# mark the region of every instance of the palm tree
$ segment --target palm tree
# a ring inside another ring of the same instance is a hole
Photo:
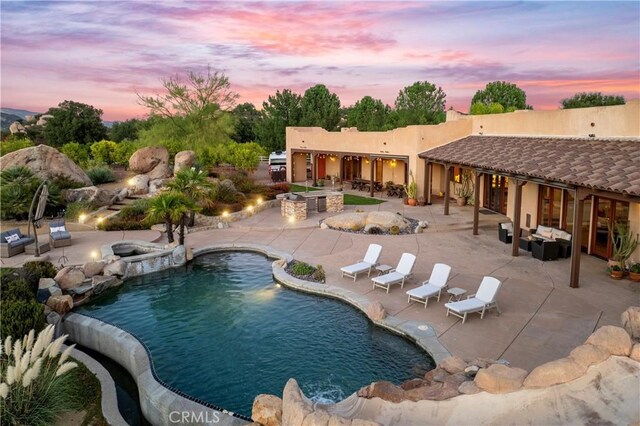
[[[149,210],[146,219],[156,223],[164,221],[165,225],[169,244],[174,241],[173,232],[173,224],[179,222],[181,226],[179,243],[184,245],[184,223],[187,213],[197,208],[191,199],[182,193],[174,191],[169,191],[160,194],[150,199]]]
[[[203,171],[193,168],[183,169],[177,173],[172,181],[167,186],[172,190],[184,194],[192,200],[198,205],[203,208],[213,204],[210,196],[213,186]],[[195,210],[191,210],[188,225],[193,227],[195,216]]]

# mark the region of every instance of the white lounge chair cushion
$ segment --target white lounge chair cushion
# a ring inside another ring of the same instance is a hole
[[[462,301],[446,303],[444,306],[449,309],[460,314],[479,311],[482,310],[486,303],[476,298],[470,298]]]
[[[363,260],[365,262],[373,265],[377,264],[379,258],[383,247],[377,244],[370,244]]]
[[[341,271],[348,274],[352,275],[358,273],[364,272],[369,270],[373,265],[369,263],[365,262],[361,262],[354,264],[341,268]]]
[[[394,283],[402,281],[402,279],[406,276],[398,272],[394,271],[387,274],[372,278],[372,279],[375,283],[383,285],[387,285],[394,284]]]
[[[442,290],[442,287],[437,286],[430,284],[425,284],[417,288],[407,291],[406,294],[415,298],[425,298],[435,296],[438,292]]]

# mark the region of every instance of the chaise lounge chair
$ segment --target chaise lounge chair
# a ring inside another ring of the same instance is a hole
[[[403,253],[399,262],[397,268],[393,269],[387,274],[372,278],[373,284],[373,288],[377,287],[384,288],[389,292],[391,285],[396,284],[400,284],[402,289],[406,278],[410,276],[415,263],[416,257],[415,255],[408,253]]]
[[[501,285],[501,281],[492,277],[485,276],[482,281],[476,294],[470,296],[465,300],[444,304],[447,309],[447,317],[449,313],[462,319],[464,325],[468,313],[481,312],[481,320],[484,316],[485,311],[492,308],[496,308],[498,316],[501,312],[496,300],[497,293]]]
[[[341,268],[342,277],[347,276],[353,279],[355,283],[358,273],[362,273],[367,272],[369,277],[372,269],[372,268],[376,266],[381,253],[382,247],[377,244],[370,244],[363,260],[362,260],[357,263]]]
[[[53,219],[49,224],[50,232],[49,236],[49,240],[51,248],[57,248],[66,246],[70,246],[72,244],[71,237],[70,233],[66,230],[65,219]]]
[[[451,271],[451,267],[445,264],[440,263],[436,263],[432,271],[430,278],[426,281],[424,281],[420,287],[407,291],[408,299],[408,303],[415,301],[424,304],[425,308],[427,307],[428,299],[431,297],[437,296],[437,301],[439,301],[443,290],[447,289],[447,282]]]

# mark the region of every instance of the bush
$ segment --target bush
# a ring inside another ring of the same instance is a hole
[[[0,415],[5,423],[13,425],[28,425],[37,426],[54,424],[60,414],[65,411],[82,409],[81,398],[74,397],[78,389],[83,387],[83,383],[74,382],[74,376],[66,373],[78,366],[76,362],[68,362],[70,348],[59,355],[62,344],[68,336],[64,335],[52,342],[54,329],[51,324],[34,339],[36,328],[21,334],[16,334],[15,345],[9,336],[5,341],[5,347],[10,350],[4,350],[0,358],[0,369],[2,376],[0,387]]]
[[[65,144],[61,147],[60,151],[68,157],[75,163],[81,167],[85,167],[88,163],[89,159],[89,149],[86,145],[80,144],[76,142],[72,142]]]
[[[239,202],[242,196],[238,194],[237,190],[235,190],[229,185],[219,183],[214,186],[210,193],[211,201],[216,202],[222,203],[231,204]]]
[[[278,193],[286,193],[290,192],[290,188],[289,184],[285,183],[277,183],[273,185],[270,187]]]
[[[127,166],[130,158],[133,154],[139,147],[139,144],[131,141],[126,140],[118,143],[112,155],[113,162],[120,165]]]
[[[6,169],[0,173],[0,185],[1,189],[0,196],[0,202],[2,206],[0,213],[2,219],[27,219],[32,199],[41,181],[29,168],[22,166],[17,166]]]
[[[315,272],[313,267],[303,262],[297,262],[291,267],[291,271],[294,275],[299,276],[308,276],[314,273]]]
[[[97,208],[93,203],[86,201],[79,201],[68,204],[65,210],[64,217],[72,221],[77,221],[80,215],[81,214],[91,212]]]
[[[40,278],[53,278],[57,275],[58,271],[54,265],[50,262],[40,261],[29,261],[24,264],[21,270],[21,275],[30,283],[34,296],[37,291]]]
[[[118,216],[121,219],[138,219],[142,217],[146,216],[149,208],[149,199],[138,199],[131,204],[122,208]]]
[[[6,336],[23,335],[29,332],[30,329],[41,330],[45,325],[44,305],[40,303],[34,298],[27,300],[14,299],[6,300],[3,298],[0,302],[0,310],[2,313],[2,321],[0,325],[0,339],[6,338]]]
[[[34,143],[30,140],[26,138],[14,138],[10,139],[8,138],[0,143],[0,156],[3,156],[9,153],[25,148],[34,146]]]
[[[118,215],[110,218],[97,225],[98,229],[107,231],[128,230],[144,230],[149,229],[154,223],[148,220],[146,216],[149,208],[149,199],[139,199],[130,205],[123,208]]]
[[[398,235],[400,233],[400,229],[397,225],[393,225],[390,229],[389,231],[391,235]]]
[[[317,265],[315,271],[312,275],[312,279],[315,281],[324,283],[326,279],[326,275],[322,265]]]
[[[138,230],[145,230],[150,229],[151,225],[144,221],[129,221],[114,219],[108,219],[97,225],[97,229],[105,231],[115,231]]]
[[[110,182],[114,182],[116,180],[112,170],[105,166],[98,166],[90,169],[86,171],[87,174],[91,180],[94,185],[97,185]]]
[[[377,235],[381,234],[383,233],[382,229],[376,226],[373,226],[368,229],[368,234]]]
[[[10,279],[3,279],[0,285],[0,293],[1,291],[3,301],[17,300],[26,301],[33,300],[36,294],[26,279],[20,276]]]
[[[93,158],[97,163],[104,164],[111,164],[115,162],[115,153],[118,147],[117,143],[112,141],[103,140],[93,143],[90,148]]]
[[[243,171],[237,171],[234,173],[229,174],[226,178],[232,181],[237,191],[246,194],[248,194],[254,191],[256,187],[254,180],[248,176],[247,172]]]

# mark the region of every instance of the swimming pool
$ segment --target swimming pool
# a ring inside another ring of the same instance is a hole
[[[387,380],[397,383],[422,374],[433,367],[431,358],[408,340],[375,326],[355,308],[335,300],[292,291],[274,283],[271,270],[271,260],[260,254],[245,252],[219,252],[198,257],[186,267],[129,279],[117,290],[76,311],[111,323],[138,336],[149,348],[157,374],[162,381],[186,394],[234,412],[250,416],[253,399],[260,393],[281,394],[287,379],[295,377],[305,394],[313,399],[328,402],[339,401],[372,381]]]

